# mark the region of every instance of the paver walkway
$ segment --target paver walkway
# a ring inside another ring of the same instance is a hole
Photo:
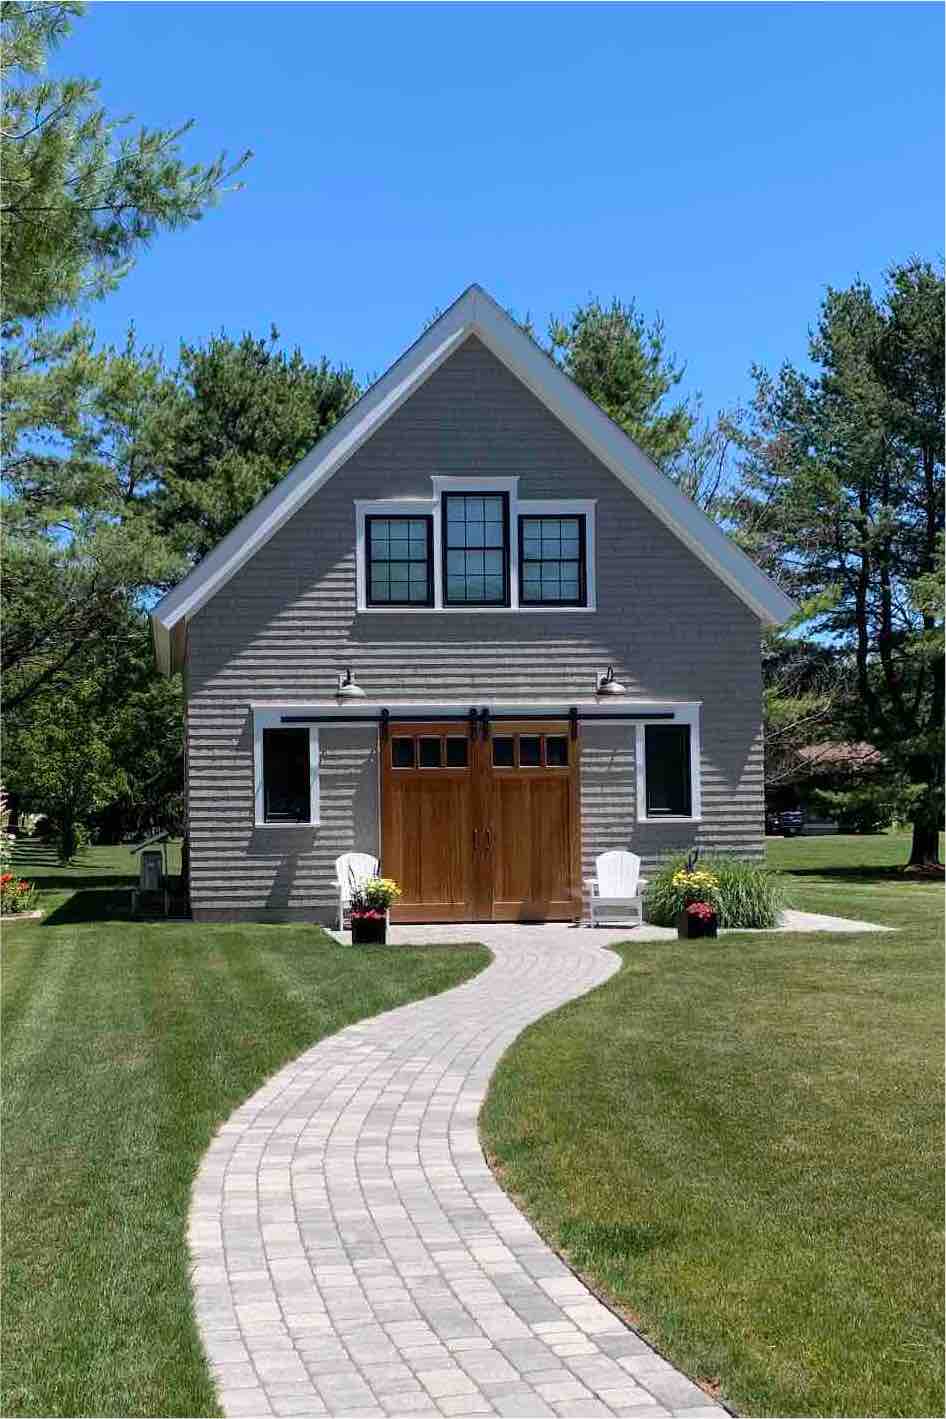
[[[480,926],[408,929],[416,939],[482,939],[496,958],[479,977],[453,990],[352,1026],[316,1045],[276,1075],[231,1117],[213,1142],[195,1183],[190,1230],[198,1320],[226,1415],[398,1416],[491,1414],[570,1419],[598,1415],[707,1419],[726,1413],[600,1304],[549,1249],[496,1183],[479,1148],[476,1121],[489,1078],[501,1054],[528,1023],[606,980],[620,965],[605,944],[628,938],[628,930]]]

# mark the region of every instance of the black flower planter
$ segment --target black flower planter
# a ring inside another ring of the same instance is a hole
[[[708,920],[703,920],[699,916],[691,915],[687,911],[683,911],[678,914],[676,921],[679,939],[716,938],[718,930],[718,919],[715,913]]]
[[[352,944],[364,945],[371,944],[386,944],[386,915],[366,916],[360,916],[352,914],[351,920],[352,938]]]

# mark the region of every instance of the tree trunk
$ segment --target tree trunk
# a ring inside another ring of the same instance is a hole
[[[932,867],[940,865],[939,850],[939,830],[937,826],[930,826],[927,821],[915,821],[913,825],[913,834],[909,867]]]

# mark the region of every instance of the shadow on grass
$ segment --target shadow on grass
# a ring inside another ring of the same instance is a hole
[[[890,866],[880,867],[852,866],[838,867],[812,866],[810,867],[783,867],[779,869],[781,875],[787,878],[821,878],[865,885],[884,881],[901,883],[906,886],[927,883],[937,880],[936,874],[909,873],[904,866]]]
[[[21,862],[15,864],[18,872],[32,881],[42,890],[62,890],[75,889],[81,880],[82,891],[93,889],[112,888],[126,890],[136,884],[137,878],[131,874],[125,877],[114,874],[95,876],[58,875],[37,873]]]
[[[183,920],[190,920],[186,899],[172,893],[169,914],[165,915],[162,897],[158,893],[146,895],[142,910],[132,913],[130,888],[136,879],[129,879],[129,887],[124,887],[113,878],[108,880],[109,890],[81,890],[76,892],[47,915],[43,921],[43,926],[59,926],[111,921],[125,921],[136,924],[173,920],[179,924]]]
[[[14,858],[16,862],[24,866],[41,866],[48,865],[57,867],[61,869],[71,866],[75,869],[81,867],[82,854],[73,859],[71,863],[65,862],[60,858],[54,845],[37,842],[17,840],[14,847]]]
[[[90,923],[96,921],[140,921],[144,918],[133,916],[131,910],[130,892],[128,888],[114,887],[114,879],[107,879],[112,890],[83,890],[76,892],[44,918],[43,926],[59,926]]]
[[[137,879],[136,864],[131,859],[117,867],[111,867],[99,857],[90,852],[80,852],[72,861],[62,861],[53,845],[20,841],[15,845],[12,861],[12,869],[45,890],[88,889],[99,887],[119,887],[125,884],[133,885]]]

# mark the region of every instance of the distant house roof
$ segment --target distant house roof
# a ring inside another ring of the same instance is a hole
[[[169,831],[163,831],[150,837],[139,844],[130,847],[130,851],[135,855],[150,846],[164,842],[169,839],[171,835]]]
[[[153,610],[151,616],[158,668],[167,675],[183,661],[183,631],[186,623],[401,406],[471,335],[475,335],[602,463],[766,624],[783,624],[798,608],[695,503],[688,499],[637,444],[595,404],[479,285],[471,285],[406,351],[319,442]]]
[[[819,771],[858,771],[879,767],[883,762],[883,754],[874,746],[865,742],[842,742],[826,741],[802,747],[797,751],[801,766],[811,773]]]

